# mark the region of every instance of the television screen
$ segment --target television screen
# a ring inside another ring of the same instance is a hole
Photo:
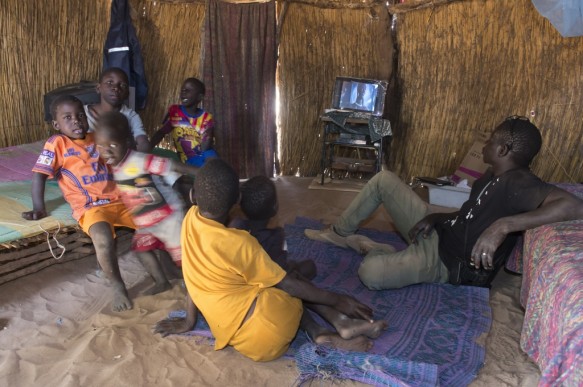
[[[332,109],[366,112],[376,116],[382,116],[384,108],[384,103],[387,85],[386,81],[346,77],[337,77],[334,90],[332,104]]]

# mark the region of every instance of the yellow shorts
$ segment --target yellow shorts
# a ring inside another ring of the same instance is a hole
[[[237,331],[229,343],[239,352],[255,361],[268,361],[278,358],[286,352],[298,329],[303,311],[302,300],[290,296],[285,292],[276,288],[268,288],[258,294],[255,309],[252,315]]]
[[[128,227],[134,229],[136,228],[129,211],[121,201],[94,207],[86,211],[79,220],[79,225],[85,233],[89,234],[89,230],[93,224],[100,222],[107,222],[111,227],[112,234],[115,236],[114,227]]]

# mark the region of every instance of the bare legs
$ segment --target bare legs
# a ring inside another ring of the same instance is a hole
[[[171,285],[168,280],[165,274],[161,265],[153,251],[138,252],[138,256],[140,260],[147,272],[151,275],[155,282],[154,286],[144,293],[146,295],[153,295],[162,292],[171,288]]]
[[[132,309],[133,305],[129,297],[120,273],[117,256],[115,248],[115,243],[110,224],[106,222],[98,222],[90,226],[89,233],[94,245],[98,262],[106,277],[112,286],[114,292],[112,304],[112,310],[117,312]]]
[[[308,311],[304,310],[300,324],[301,328],[305,330],[313,341],[318,344],[340,349],[351,351],[365,352],[371,349],[373,345],[372,339],[379,337],[382,332],[387,328],[387,323],[383,320],[371,322],[363,319],[353,319],[343,314],[328,306],[304,303],[305,306],[317,313],[329,322],[335,328],[337,332],[333,332],[317,324],[310,315]]]

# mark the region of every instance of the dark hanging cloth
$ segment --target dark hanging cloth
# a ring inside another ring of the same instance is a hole
[[[264,3],[237,4],[216,0],[208,0],[206,7],[203,77],[206,87],[204,102],[205,109],[212,113],[215,120],[215,143],[218,154],[236,170],[241,178],[251,177],[256,175],[273,176],[277,136],[275,116],[275,79],[277,58],[275,1]]]
[[[136,110],[145,108],[148,88],[146,80],[141,48],[134,29],[130,16],[130,12],[128,0],[112,0],[111,9],[111,19],[110,26],[104,47],[103,70],[113,67],[117,67],[123,69],[128,76],[130,87],[130,107]],[[132,107],[132,102],[136,103]]]

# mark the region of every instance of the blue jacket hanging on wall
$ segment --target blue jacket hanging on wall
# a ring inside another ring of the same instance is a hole
[[[145,76],[145,72],[141,50],[130,16],[128,0],[113,0],[111,4],[111,19],[110,26],[104,47],[103,70],[113,67],[118,67],[124,70],[129,77],[130,91],[129,104],[131,108],[136,110],[145,108],[148,88]]]

